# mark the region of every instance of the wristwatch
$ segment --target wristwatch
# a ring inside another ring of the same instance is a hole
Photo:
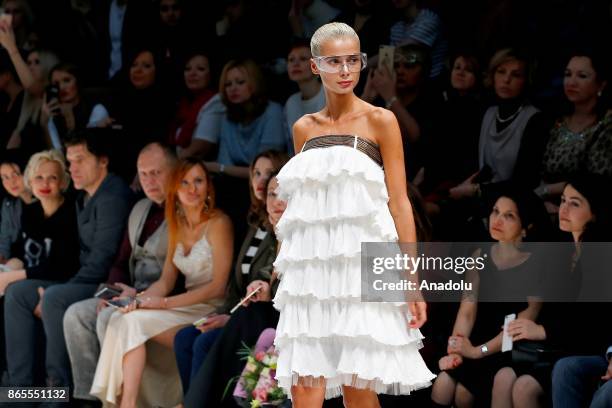
[[[488,352],[489,351],[487,346],[486,343],[484,344],[480,347],[481,353],[481,354],[486,355]]]

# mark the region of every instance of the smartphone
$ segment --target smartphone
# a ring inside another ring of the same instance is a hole
[[[45,88],[46,98],[46,103],[50,103],[51,101],[55,99],[59,100],[59,89],[57,86],[53,85],[49,85]]]
[[[244,298],[230,310],[230,314],[231,314],[241,306],[249,299],[257,293],[262,287],[263,286],[259,286]]]
[[[118,308],[123,308],[133,303],[133,302],[140,303],[139,299],[138,298],[130,297],[122,297],[124,298],[120,298],[112,300],[105,300],[105,301],[108,305],[120,309]]]
[[[501,350],[502,352],[511,351],[513,347],[513,342],[512,338],[508,333],[508,324],[516,319],[516,314],[512,313],[512,314],[507,315],[504,320],[503,333],[502,342],[502,346]]]
[[[106,300],[109,300],[120,296],[122,292],[121,288],[117,286],[107,284],[103,284],[99,286],[98,291],[94,295],[94,297]]]
[[[386,67],[391,74],[395,76],[394,65],[394,57],[395,47],[388,45],[380,45],[379,49],[378,60],[378,68]]]

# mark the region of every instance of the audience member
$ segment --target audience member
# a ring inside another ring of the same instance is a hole
[[[493,87],[497,102],[487,110],[482,121],[479,143],[479,172],[472,175],[459,185],[450,189],[450,196],[455,199],[475,196],[483,186],[483,183],[495,183],[510,180],[520,183],[527,187],[536,187],[538,179],[538,171],[546,141],[546,122],[539,110],[528,101],[528,90],[532,68],[529,58],[520,52],[510,49],[502,49],[495,53],[489,64],[487,84]]]
[[[132,209],[121,245],[109,273],[107,284],[119,288],[121,292],[120,297],[134,296],[147,288],[160,277],[167,253],[167,227],[164,217],[164,206],[167,182],[176,163],[176,157],[171,150],[156,143],[148,144],[141,152],[137,161],[138,178],[146,197],[140,200]],[[69,354],[74,382],[73,397],[84,401],[94,399],[89,393],[91,388],[100,351],[100,344],[103,339],[107,324],[114,309],[98,298],[92,298],[72,304],[66,311],[63,323],[67,349]]]
[[[220,82],[220,90],[221,98],[227,109],[226,117],[222,120],[219,141],[219,151],[217,159],[217,163],[209,164],[208,168],[213,172],[224,173],[234,177],[248,178],[249,174],[248,165],[258,153],[269,149],[284,150],[286,138],[286,127],[283,116],[282,107],[278,104],[268,100],[265,92],[261,70],[251,59],[243,61],[231,61],[226,64],[222,72]]]
[[[542,182],[535,192],[549,201],[549,208],[556,210],[557,201],[568,179],[581,172],[587,172],[612,176],[612,111],[607,111],[608,107],[602,98],[609,76],[609,68],[600,56],[591,51],[574,52],[565,69],[564,86],[565,95],[572,107],[569,113],[557,120],[550,132],[550,137],[543,156]]]
[[[111,119],[97,126],[109,126],[120,129],[125,139],[121,141],[122,148],[125,152],[124,160],[128,161],[132,167],[128,175],[133,176],[135,172],[134,164],[140,150],[147,144],[166,140],[168,126],[172,113],[173,99],[166,90],[163,74],[159,57],[152,48],[140,48],[132,55],[126,56],[128,79],[126,86],[118,90],[114,101],[111,106]]]
[[[135,407],[138,399],[153,396],[144,405],[175,406],[180,400],[180,383],[177,373],[172,371],[172,365],[161,364],[163,374],[157,377],[160,382],[143,381],[144,364],[163,358],[162,352],[147,356],[145,342],[152,340],[166,347],[170,354],[175,334],[180,328],[191,324],[199,318],[211,314],[223,301],[224,293],[231,266],[233,247],[233,236],[231,222],[228,217],[215,207],[214,187],[203,163],[194,159],[183,159],[173,173],[168,186],[165,210],[168,227],[168,251],[160,278],[136,298],[123,310],[114,312],[108,323],[92,387],[91,393],[106,403],[115,404],[121,394],[121,407]],[[169,296],[175,285],[179,274],[184,274],[186,292],[179,295]]]
[[[278,198],[275,191],[279,183],[273,174],[266,184],[264,197],[266,204],[268,236],[266,250],[261,252],[262,258],[256,263],[260,265],[259,273],[250,276],[255,279],[250,282],[246,288],[245,297],[255,290],[259,292],[245,302],[244,306],[235,311],[229,319],[208,353],[205,360],[199,370],[193,373],[191,386],[185,398],[185,406],[189,408],[202,407],[227,407],[236,405],[232,395],[222,393],[226,385],[240,374],[244,366],[244,362],[237,353],[245,344],[250,347],[254,346],[262,331],[268,328],[276,327],[279,317],[278,313],[274,308],[271,301],[275,294],[278,287],[278,281],[274,273],[272,264],[276,257],[276,238],[273,231],[286,207],[286,203]],[[255,262],[250,265],[255,268]]]
[[[101,104],[95,104],[84,98],[80,84],[80,77],[77,67],[69,63],[59,63],[50,71],[50,81],[52,86],[46,89],[41,115],[43,123],[47,123],[46,131],[48,138],[48,145],[54,149],[63,150],[69,132],[77,131],[89,127],[102,127],[107,125],[109,121],[108,110]]]
[[[284,109],[285,118],[288,128],[288,132],[289,138],[287,142],[287,150],[291,155],[295,154],[293,146],[293,133],[292,128],[294,123],[301,117],[306,114],[320,111],[325,106],[325,96],[323,88],[316,75],[312,73],[310,65],[311,56],[310,43],[308,40],[296,40],[291,47],[287,60],[288,64],[287,68],[289,79],[297,84],[299,88],[299,92],[294,93],[287,99]]]
[[[174,348],[183,386],[184,395],[188,392],[190,381],[198,371],[209,350],[225,325],[230,318],[229,311],[237,303],[249,284],[253,281],[262,278],[269,279],[271,264],[276,255],[276,241],[273,235],[267,228],[267,214],[265,206],[265,188],[271,174],[278,172],[287,160],[286,154],[272,151],[267,151],[258,155],[251,166],[250,177],[251,206],[247,217],[249,228],[238,254],[234,268],[234,273],[229,282],[228,293],[225,303],[214,315],[209,316],[206,322],[196,327],[188,327],[178,332],[175,339]]]
[[[216,157],[221,118],[225,113],[225,107],[216,91],[211,88],[211,65],[207,54],[200,51],[192,52],[186,59],[183,74],[184,93],[179,101],[178,108],[170,127],[169,140],[171,145],[176,145],[179,157],[197,157],[210,160]]]
[[[21,218],[23,206],[31,203],[33,199],[32,193],[26,186],[23,176],[23,172],[25,165],[25,160],[18,150],[12,149],[5,152],[0,159],[0,174],[2,185],[8,196],[4,198],[2,202],[0,232],[0,264],[4,263],[13,256],[12,248],[19,236],[21,231]]]
[[[444,36],[442,22],[438,15],[430,9],[419,7],[418,1],[414,0],[393,0],[392,3],[399,15],[401,13],[401,20],[392,25],[390,31],[390,45],[397,46],[408,44],[419,44],[428,48],[431,56],[431,68],[428,73],[430,77],[434,78],[442,73],[447,51],[447,42]]]
[[[423,142],[427,139],[428,127],[433,120],[433,108],[426,92],[428,75],[430,68],[429,52],[425,47],[415,44],[410,44],[396,48],[393,66],[395,72],[390,72],[385,67],[371,68],[369,72],[362,99],[369,102],[378,102],[394,113],[399,123],[403,139],[405,160],[408,178],[412,181],[423,164]]]
[[[481,123],[485,108],[480,93],[481,74],[479,62],[473,53],[464,51],[454,54],[449,86],[442,91],[440,101],[435,102],[436,113],[429,136],[425,142],[425,157],[422,172],[414,178],[419,183],[418,187],[424,196],[427,214],[432,218],[437,238],[452,240],[453,232],[461,228],[458,223],[463,221],[454,217],[457,213],[447,210],[456,203],[449,201],[449,189],[461,182],[478,170],[478,141]]]

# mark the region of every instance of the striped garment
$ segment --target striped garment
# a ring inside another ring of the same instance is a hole
[[[419,12],[414,21],[410,22],[400,21],[394,24],[390,30],[390,44],[394,46],[416,42],[425,45],[431,49],[431,57],[432,65],[430,77],[436,77],[442,72],[447,51],[448,45],[442,34],[442,24],[440,19],[437,14],[428,9],[424,9]]]
[[[256,232],[251,241],[249,247],[244,255],[243,260],[241,267],[242,273],[246,275],[249,274],[252,261],[263,239],[267,236],[268,232],[260,227]]]

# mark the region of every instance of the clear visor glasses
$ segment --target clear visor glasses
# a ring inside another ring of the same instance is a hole
[[[367,64],[367,54],[362,52],[363,53],[349,55],[337,56],[316,56],[312,58],[319,70],[328,73],[338,73],[346,67],[349,72],[354,73],[358,72],[366,68]]]

